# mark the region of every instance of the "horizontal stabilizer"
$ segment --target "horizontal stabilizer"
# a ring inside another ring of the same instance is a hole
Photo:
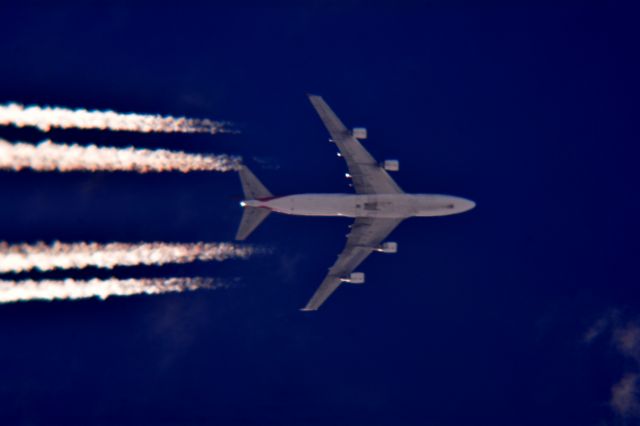
[[[245,200],[256,200],[258,199],[272,197],[271,193],[245,165],[242,165],[239,171],[240,178]]]
[[[238,240],[244,240],[264,221],[271,211],[267,209],[263,208],[249,207],[245,207],[239,228],[235,238]]]

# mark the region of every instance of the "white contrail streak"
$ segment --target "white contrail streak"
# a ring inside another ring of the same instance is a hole
[[[27,126],[36,127],[43,131],[48,131],[52,128],[61,128],[96,129],[117,131],[179,133],[210,133],[229,132],[224,127],[225,123],[204,119],[194,119],[190,118],[130,113],[119,113],[109,110],[103,111],[80,109],[72,109],[57,107],[24,106],[16,103],[10,103],[5,105],[0,105],[0,125],[14,125],[18,127],[23,127]]]
[[[240,161],[239,157],[224,155],[210,155],[190,154],[178,151],[172,151],[160,149],[155,150],[130,148],[100,147],[93,145],[83,146],[75,144],[56,144],[49,140],[41,142],[37,145],[19,142],[13,144],[0,138],[0,169],[18,171],[25,169],[31,169],[35,171],[57,171],[62,172],[85,171],[129,171],[141,173],[155,172],[178,171],[185,173],[195,171],[212,171],[225,172],[239,169]]]
[[[159,294],[163,293],[192,291],[200,289],[213,289],[227,286],[223,283],[218,283],[206,278],[160,278],[122,279],[111,278],[107,279],[92,279],[84,281],[72,279],[56,280],[46,280],[0,281],[0,303],[22,302],[27,301],[65,299],[79,299],[96,297],[104,300],[111,296],[126,296],[140,294]]]
[[[0,242],[0,273],[18,273],[35,269],[42,271],[47,271],[57,269],[78,269],[88,267],[93,267],[109,269],[120,266],[147,265],[161,265],[169,263],[187,263],[195,261],[222,261],[233,258],[246,259],[258,250],[251,246],[228,243],[171,243],[161,242],[139,243],[114,243],[102,244],[93,242],[89,243],[84,242],[70,243],[54,242],[49,245],[42,242],[34,244],[15,244],[11,245],[5,242]]]

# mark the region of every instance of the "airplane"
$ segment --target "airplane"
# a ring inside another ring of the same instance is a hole
[[[245,240],[271,212],[304,216],[335,216],[356,218],[348,235],[345,247],[321,284],[302,311],[316,311],[342,283],[363,284],[365,280],[364,272],[353,272],[372,252],[397,253],[397,242],[382,242],[402,221],[410,217],[427,217],[453,215],[465,212],[474,208],[476,203],[465,198],[436,194],[406,194],[387,172],[399,170],[399,160],[387,160],[381,163],[375,160],[359,141],[367,138],[366,128],[347,129],[321,96],[307,95],[331,137],[330,141],[336,144],[339,151],[338,155],[346,160],[352,184],[356,194],[304,194],[274,197],[245,165],[240,166],[239,174],[245,199],[240,204],[244,209],[236,240]]]

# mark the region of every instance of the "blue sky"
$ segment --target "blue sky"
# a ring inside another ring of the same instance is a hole
[[[341,288],[316,315],[299,312],[341,250],[349,221],[345,219],[270,216],[249,241],[273,248],[273,255],[225,262],[23,274],[4,278],[207,276],[240,280],[231,290],[79,301],[39,302],[0,306],[0,418],[3,424],[198,424],[561,425],[633,424],[638,418],[611,408],[612,389],[624,376],[638,371],[636,340],[627,351],[620,336],[633,335],[638,315],[638,229],[637,167],[638,31],[633,8],[614,3],[540,5],[412,3],[309,2],[263,6],[220,3],[165,6],[110,3],[2,6],[0,101],[206,117],[232,121],[243,131],[238,135],[133,134],[94,131],[0,128],[0,137],[8,140],[73,142],[241,155],[273,194],[349,191],[344,166],[304,93],[320,93],[347,125],[368,127],[367,147],[377,159],[400,158],[397,181],[406,191],[456,194],[477,201],[476,209],[461,216],[407,221],[392,234],[400,249],[397,255],[374,255],[361,266],[369,281],[363,286]],[[225,241],[233,239],[240,216],[240,184],[235,173],[150,174],[106,173],[33,173],[0,172],[0,239],[11,243],[43,241]],[[588,343],[583,337],[600,319],[604,325]]]

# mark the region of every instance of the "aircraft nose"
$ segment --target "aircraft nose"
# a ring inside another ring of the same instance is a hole
[[[474,208],[475,208],[476,204],[474,201],[462,198],[458,203],[460,211],[463,212],[468,211]]]

